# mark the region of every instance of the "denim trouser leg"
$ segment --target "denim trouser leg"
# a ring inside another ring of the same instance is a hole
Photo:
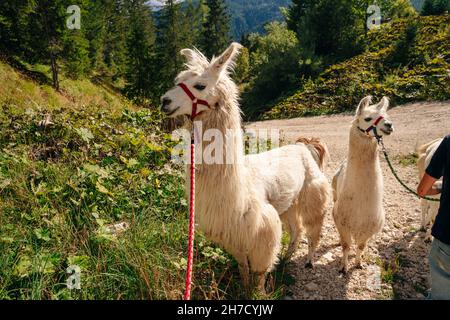
[[[431,279],[431,288],[430,299],[435,300],[450,300],[450,246],[443,243],[436,239],[435,238],[432,247],[429,258],[430,265]]]

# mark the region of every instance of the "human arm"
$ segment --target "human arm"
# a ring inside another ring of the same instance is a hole
[[[441,191],[437,185],[435,186],[437,179],[433,177],[426,173],[422,179],[418,187],[417,193],[422,197],[440,194],[442,192]]]
[[[418,194],[422,197],[429,195],[436,195],[441,193],[442,186],[439,181],[437,184],[436,181],[442,177],[446,166],[449,160],[447,159],[448,155],[448,137],[446,137],[439,146],[436,150],[431,160],[429,165],[426,170],[425,174],[418,188]]]

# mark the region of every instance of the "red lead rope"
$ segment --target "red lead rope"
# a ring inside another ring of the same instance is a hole
[[[190,300],[192,280],[193,258],[195,230],[195,146],[194,131],[192,132],[191,151],[190,176],[190,210],[189,233],[188,256],[186,278],[186,284],[184,296],[184,300]],[[211,108],[209,104],[206,100],[198,99],[184,83],[179,83],[178,85],[186,94],[190,98],[192,102],[192,110],[191,119],[194,123],[195,118],[202,112],[198,113],[198,104],[205,106],[210,109]]]
[[[188,257],[187,265],[186,278],[186,284],[184,296],[184,300],[190,300],[191,288],[192,280],[193,258],[195,230],[195,145],[193,141],[191,144],[191,152],[190,175],[190,209],[189,232]]]

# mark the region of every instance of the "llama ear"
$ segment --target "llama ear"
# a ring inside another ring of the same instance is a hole
[[[377,106],[377,109],[383,111],[387,111],[390,103],[388,96],[387,98],[385,95]]]
[[[229,48],[225,50],[223,54],[213,61],[212,66],[211,64],[210,70],[215,74],[220,76],[221,72],[234,65],[235,61],[235,59],[239,53],[239,52],[242,47],[243,46],[238,43],[235,42],[231,44]]]
[[[182,49],[179,53],[187,59],[188,63],[193,61],[195,59],[196,55],[195,51],[191,49]]]
[[[363,98],[359,104],[357,108],[357,110],[356,115],[359,116],[361,115],[363,110],[369,106],[372,100],[372,96],[368,96],[364,98]]]

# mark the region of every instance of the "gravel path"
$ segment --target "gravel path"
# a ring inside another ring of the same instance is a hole
[[[304,269],[307,250],[304,240],[288,269],[295,281],[289,289],[295,299],[423,299],[429,286],[428,252],[430,245],[424,241],[425,234],[419,230],[421,217],[420,202],[401,187],[390,172],[383,157],[382,166],[385,181],[384,202],[386,213],[386,224],[382,232],[369,243],[369,248],[364,259],[364,266],[362,270],[351,268],[354,261],[354,251],[350,256],[350,273],[345,277],[338,273],[341,252],[338,236],[331,214],[331,206],[326,218],[320,246],[318,250],[315,270]],[[417,146],[450,133],[450,102],[443,103],[416,103],[397,107],[389,111],[396,130],[392,136],[384,140],[400,176],[414,189],[418,183],[417,170],[414,164],[400,164],[399,159],[409,159],[408,155],[414,153]],[[248,129],[275,128],[283,130],[286,140],[292,140],[300,136],[307,137],[319,137],[328,145],[331,157],[326,173],[330,180],[341,162],[346,158],[348,146],[348,132],[353,115],[337,115],[298,119],[269,121],[247,124]]]

